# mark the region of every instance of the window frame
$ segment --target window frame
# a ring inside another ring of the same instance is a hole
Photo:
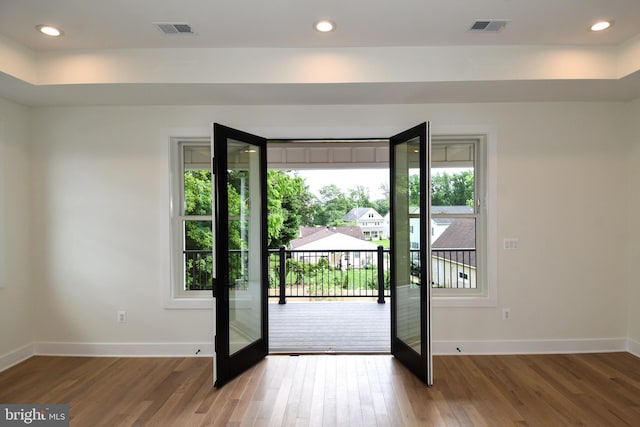
[[[497,305],[496,259],[497,259],[495,236],[496,224],[494,215],[489,216],[495,206],[495,187],[497,182],[495,172],[495,141],[487,134],[461,134],[456,135],[432,135],[432,146],[437,144],[474,143],[474,189],[475,205],[473,214],[440,214],[431,216],[476,218],[476,275],[477,285],[476,289],[464,288],[432,288],[432,303],[434,307],[493,307]]]
[[[184,215],[184,146],[197,146],[211,148],[211,138],[202,137],[185,138],[171,137],[169,151],[170,170],[170,285],[165,294],[165,308],[185,308],[210,309],[213,298],[211,290],[185,290],[184,239],[184,230],[183,221],[190,220],[213,221],[213,214],[204,216]],[[208,161],[211,162],[211,154]]]
[[[473,175],[482,176],[480,189],[476,188],[477,198],[479,198],[484,222],[482,233],[478,237],[478,243],[484,248],[482,257],[477,257],[477,265],[485,268],[478,280],[480,291],[472,295],[453,289],[453,294],[441,289],[433,289],[432,306],[437,307],[497,307],[497,294],[498,290],[497,277],[497,220],[495,216],[497,187],[497,148],[496,129],[492,126],[474,126],[468,127],[446,126],[439,129],[434,129],[432,140],[436,143],[459,140],[477,140],[480,151],[476,157],[476,166],[480,172]],[[211,140],[209,136],[177,137],[168,135],[169,139],[170,211],[170,286],[163,285],[163,298],[165,308],[203,309],[211,309],[212,291],[183,291],[183,281],[180,275],[182,268],[182,243],[181,218],[177,218],[176,211],[182,206],[181,179],[181,162],[179,143],[192,143],[211,146]]]

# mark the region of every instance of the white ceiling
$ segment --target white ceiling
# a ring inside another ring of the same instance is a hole
[[[78,49],[197,47],[342,47],[523,44],[528,45],[555,44],[608,45],[619,44],[640,33],[640,1],[633,0],[321,0],[31,0],[1,0],[0,5],[0,33],[34,50]],[[492,34],[467,32],[476,19],[505,19],[510,21],[504,31]],[[153,24],[155,22],[185,22],[190,24],[196,34],[192,36],[162,34]],[[66,32],[63,38],[55,40],[40,36],[33,28],[39,24],[56,24]],[[615,19],[614,28],[602,34],[594,34],[587,29],[596,19]],[[337,25],[337,30],[329,35],[313,31],[313,23],[322,18],[332,19]]]
[[[147,63],[148,80],[131,74],[129,57],[140,51],[182,52],[180,65],[201,66],[203,54],[214,55],[224,48],[227,68],[234,49],[298,49],[302,52],[347,52],[355,48],[469,48],[491,50],[508,47],[515,60],[520,49],[530,55],[532,45],[539,49],[573,48],[628,64],[637,50],[625,46],[640,44],[640,0],[346,0],[0,0],[0,96],[29,105],[88,104],[265,104],[472,102],[562,100],[625,100],[640,97],[640,65],[627,66],[611,65],[611,72],[572,70],[563,75],[567,65],[553,67],[553,77],[531,78],[522,70],[507,79],[497,70],[495,79],[486,72],[487,66],[473,61],[483,78],[395,78],[391,72],[381,79],[361,78],[363,70],[325,80],[291,77],[285,82],[274,79],[246,78],[242,81],[193,78],[193,71],[161,79],[155,71],[167,68],[167,63]],[[81,74],[71,60],[80,56],[103,60],[106,51],[112,59],[108,63],[110,74],[98,81],[95,72]],[[508,25],[498,33],[475,33],[468,31],[474,20],[507,19]],[[164,35],[153,22],[189,23],[194,31],[194,35]],[[39,24],[53,24],[62,28],[65,36],[55,39],[42,36],[33,28]],[[332,19],[338,26],[334,33],[322,34],[313,29],[313,23],[322,18]],[[587,28],[599,18],[616,21],[612,28],[602,33],[593,33]],[[437,66],[451,69],[451,75],[457,75],[460,61],[447,62],[443,59]],[[254,66],[256,74],[262,72],[260,66],[272,66],[261,61]],[[207,64],[213,72],[220,67],[211,60]],[[510,67],[503,57],[502,68]],[[419,54],[432,51],[414,50]],[[49,71],[58,72],[55,79]]]

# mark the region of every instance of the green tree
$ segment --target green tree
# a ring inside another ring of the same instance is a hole
[[[371,201],[368,188],[361,185],[356,185],[348,190],[348,195],[345,195],[334,183],[321,188],[319,191],[320,194],[313,206],[314,216],[314,225],[327,226],[331,226],[344,225],[343,217],[353,208],[361,208],[370,207],[374,209],[383,216],[389,211],[389,201],[388,196],[379,200]]]
[[[348,190],[349,194],[348,200],[349,202],[349,210],[356,207],[372,207],[369,197],[369,192],[368,188],[361,185],[357,185]]]
[[[314,219],[314,224],[323,226],[336,225],[343,225],[342,217],[350,210],[350,204],[349,200],[345,195],[335,184],[322,187],[319,191],[320,195],[317,202],[314,207],[315,212]]]
[[[381,190],[384,195],[384,197],[373,202],[373,207],[380,215],[385,216],[389,212],[390,208],[390,189],[389,184],[383,183],[379,185],[379,190]]]
[[[185,215],[199,215],[206,216],[211,215],[212,210],[211,171],[207,170],[186,170],[184,174],[184,203]],[[185,224],[185,249],[202,250],[212,249],[212,238],[211,221],[187,221]]]
[[[474,180],[473,171],[469,170],[454,174],[450,174],[445,172],[435,174],[432,178],[432,182],[431,186],[432,192],[432,205],[437,206],[473,206],[474,194]]]
[[[184,222],[185,249],[190,251],[187,256],[185,268],[186,272],[185,285],[187,289],[211,289],[212,259],[211,255],[212,241],[212,221],[188,220]],[[184,171],[184,211],[186,215],[201,216],[210,216],[212,210],[211,171],[205,170],[190,170]]]
[[[380,215],[384,217],[389,211],[390,209],[390,203],[388,198],[384,198],[372,202],[370,207],[374,208]]]
[[[410,175],[408,181],[409,201],[410,206],[420,206],[420,176],[416,174],[417,175]]]
[[[431,181],[431,200],[433,206],[473,206],[474,194],[474,178],[473,171],[469,170],[453,174],[442,172],[433,175]],[[414,206],[418,206],[420,201],[420,179],[419,175],[411,175],[409,178],[409,184],[410,204]]]
[[[303,178],[278,170],[270,170],[267,172],[268,186],[267,202],[268,206],[268,232],[269,246],[273,248],[288,244],[291,240],[297,238],[300,225],[311,223],[312,212],[311,207],[314,196],[309,191]]]

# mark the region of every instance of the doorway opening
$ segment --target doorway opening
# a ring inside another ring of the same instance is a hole
[[[333,139],[329,140],[268,140],[267,155],[269,186],[275,197],[270,203],[276,211],[275,229],[282,218],[282,232],[270,239],[269,252],[269,352],[274,353],[390,353],[390,337],[389,284],[389,139]]]

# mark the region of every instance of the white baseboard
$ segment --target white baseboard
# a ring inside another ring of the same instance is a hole
[[[35,354],[34,344],[32,343],[21,347],[8,353],[4,355],[0,356],[0,372],[1,372],[21,362],[30,358]]]
[[[433,341],[432,346],[433,355],[453,355],[457,354],[478,355],[521,354],[539,354],[572,353],[609,352],[628,351],[627,338],[610,338],[606,339],[578,339],[556,340],[523,340],[473,341]]]
[[[106,357],[172,357],[213,356],[213,343],[82,343],[48,342],[39,342],[35,344],[35,354],[39,355],[58,356],[83,356]]]
[[[26,345],[5,355],[0,356],[0,372],[35,355],[62,356],[123,357],[211,357],[213,353],[213,343],[80,343],[58,342],[39,342]],[[434,341],[432,347],[434,355],[487,355],[510,354],[534,354],[612,352],[625,351],[640,357],[640,342],[624,338],[609,338],[605,339],[534,340],[501,340],[493,341],[487,340],[465,341]]]

